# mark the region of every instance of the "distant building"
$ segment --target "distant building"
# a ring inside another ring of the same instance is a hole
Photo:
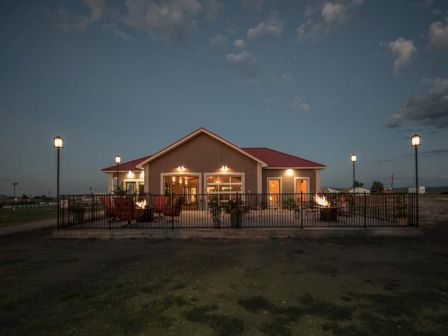
[[[426,192],[426,187],[424,186],[419,186],[419,194],[425,194]],[[416,188],[414,187],[409,187],[408,189],[408,193],[414,193],[416,192]]]

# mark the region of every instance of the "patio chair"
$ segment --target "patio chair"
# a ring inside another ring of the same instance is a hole
[[[154,213],[160,217],[163,213],[164,213],[165,209],[169,207],[170,200],[169,196],[155,196],[154,203]]]
[[[136,215],[134,199],[125,197],[123,198],[117,198],[115,199],[116,217],[121,221],[127,221],[129,226],[130,225],[132,220],[136,219]]]
[[[181,213],[183,202],[184,204],[184,198],[182,197],[176,197],[173,199],[173,203],[169,205],[164,209],[163,214],[166,217],[170,217],[173,222],[175,217],[179,218]]]
[[[104,214],[105,218],[115,218],[116,216],[115,208],[111,196],[107,195],[108,196],[101,197],[101,203],[104,208]]]

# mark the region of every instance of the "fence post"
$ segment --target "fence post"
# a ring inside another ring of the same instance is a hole
[[[171,207],[170,205],[171,211],[172,212],[174,211],[173,206],[173,197],[174,199],[173,194],[175,193],[171,193],[170,201]],[[171,219],[171,229],[174,230],[174,216],[172,216]]]
[[[301,226],[302,230],[304,228],[303,219],[303,191],[301,191],[300,204],[300,216]]]
[[[366,208],[367,204],[365,203],[367,203],[366,192],[364,192],[364,203],[363,201],[364,205],[363,213],[364,219],[364,228],[366,228]]]

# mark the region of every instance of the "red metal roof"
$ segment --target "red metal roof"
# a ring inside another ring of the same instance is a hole
[[[262,148],[240,148],[243,150],[256,157],[260,160],[267,163],[268,167],[283,168],[324,168],[327,166],[311,161],[295,156],[274,150],[269,148],[264,147]]]
[[[126,171],[124,172],[132,171],[141,170],[136,168],[137,165],[152,156],[150,155],[141,158],[126,162],[122,163],[123,164],[118,165],[118,170],[121,172]],[[116,172],[117,168],[116,165],[115,165],[102,169],[103,172]]]

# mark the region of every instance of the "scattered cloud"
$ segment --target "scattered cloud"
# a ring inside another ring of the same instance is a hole
[[[402,37],[401,37],[396,40],[389,43],[388,46],[391,52],[395,58],[393,65],[394,71],[397,75],[403,68],[409,64],[417,53],[417,49],[413,43],[413,42]]]
[[[204,8],[205,18],[210,22],[215,22],[218,17],[223,10],[225,5],[221,2],[216,0],[202,0],[203,10]]]
[[[84,4],[89,10],[89,14],[77,14],[65,8],[61,8],[57,10],[56,15],[56,19],[55,24],[57,28],[63,31],[83,31],[87,29],[90,24],[100,20],[103,16],[106,6],[105,0],[84,0]]]
[[[434,22],[430,25],[429,32],[429,48],[433,50],[443,50],[448,49],[448,15],[445,19],[445,22],[439,21]]]
[[[278,16],[274,16],[268,20],[260,22],[256,27],[250,28],[247,32],[247,39],[255,39],[262,36],[269,36],[279,38],[282,36],[284,26],[283,21]]]
[[[102,25],[102,29],[105,31],[112,33],[114,37],[115,37],[122,40],[127,41],[131,40],[131,36],[128,34],[119,29],[116,23],[105,23]]]
[[[285,73],[278,75],[279,74],[274,74],[272,77],[272,81],[271,79],[272,84],[293,84],[294,82],[293,76],[290,74]]]
[[[245,47],[245,41],[242,39],[237,39],[239,40],[235,40],[234,45],[234,47],[241,49],[244,49]]]
[[[431,87],[428,94],[412,96],[400,110],[399,112],[390,116],[386,122],[386,127],[391,128],[401,127],[405,122],[414,122],[426,126],[430,126],[441,129],[444,128],[448,128],[448,79],[424,79],[423,82]]]
[[[228,40],[226,36],[220,35],[216,35],[216,36],[210,39],[210,45],[215,49],[226,49],[228,46]]]
[[[196,19],[198,14],[202,11],[202,7],[198,0],[168,0],[159,2],[154,0],[129,0],[126,2],[127,12],[123,19],[124,22],[133,28],[147,31],[151,37],[158,39],[163,39],[175,43],[182,42],[191,32],[195,30],[197,23]]]
[[[260,72],[260,69],[258,64],[257,59],[251,52],[244,51],[236,54],[230,54],[226,55],[226,59],[228,63],[234,70],[239,72],[251,78],[254,78],[258,76]]]
[[[329,1],[325,1],[315,6],[308,6],[305,11],[304,14],[306,21],[301,23],[296,30],[298,39],[302,41],[309,40],[316,41],[325,38],[335,29],[348,23],[357,12],[360,6],[364,5],[364,0],[353,0],[349,3],[339,1],[333,2]]]
[[[298,110],[302,112],[307,112],[311,110],[311,106],[307,103],[305,101],[303,96],[296,96],[291,104],[291,107]]]
[[[265,0],[241,0],[241,6],[246,10],[252,11],[256,11],[260,12],[262,10],[264,6]]]

